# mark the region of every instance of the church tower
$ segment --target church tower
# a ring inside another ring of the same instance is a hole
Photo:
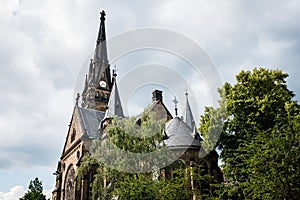
[[[78,168],[84,155],[88,153],[89,149],[88,147],[91,141],[96,138],[101,138],[101,133],[97,131],[99,125],[104,118],[109,105],[110,110],[114,108],[109,101],[110,97],[114,97],[115,101],[112,103],[119,103],[118,110],[122,111],[116,84],[115,81],[116,75],[114,71],[111,78],[110,65],[108,60],[106,39],[105,26],[105,12],[102,10],[100,20],[100,26],[97,38],[95,51],[93,57],[90,61],[88,72],[85,77],[84,86],[82,94],[82,105],[78,105],[79,96],[81,95],[78,94],[69,126],[62,153],[55,172],[56,180],[55,188],[52,193],[52,200],[85,200],[90,199],[90,186],[92,179],[92,174],[85,175],[82,180],[78,178]]]
[[[89,72],[86,77],[84,88],[82,94],[82,107],[87,108],[94,109],[105,112],[106,110],[113,84],[112,83],[110,71],[110,65],[108,60],[106,39],[105,26],[105,14],[104,10],[101,13],[99,30],[94,54],[94,58],[90,60]]]

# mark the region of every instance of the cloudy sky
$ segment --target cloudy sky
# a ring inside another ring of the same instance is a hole
[[[186,36],[199,44],[207,53],[215,64],[223,81],[234,83],[234,75],[243,69],[252,69],[256,67],[265,67],[273,69],[280,69],[289,74],[288,83],[289,88],[294,91],[299,101],[300,87],[298,77],[300,77],[300,58],[299,54],[300,46],[300,2],[296,0],[286,1],[261,1],[255,0],[251,1],[233,0],[222,1],[210,0],[167,0],[163,1],[155,0],[150,1],[136,0],[129,1],[73,0],[2,0],[0,4],[0,95],[0,136],[1,140],[0,151],[0,200],[17,199],[27,187],[29,182],[37,176],[43,181],[44,188],[49,193],[53,188],[55,178],[52,174],[62,150],[74,104],[73,96],[77,78],[82,67],[93,51],[99,25],[99,13],[103,8],[107,14],[106,26],[107,30],[107,37],[111,38],[127,31],[148,27],[171,30]],[[139,97],[136,93],[132,98]],[[132,61],[138,59],[133,56]]]

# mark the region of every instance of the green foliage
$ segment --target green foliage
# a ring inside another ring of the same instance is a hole
[[[236,77],[237,83],[233,85],[227,83],[222,87],[220,95],[221,99],[219,108],[207,108],[204,115],[201,117],[200,130],[204,135],[204,139],[211,129],[216,129],[213,125],[218,125],[218,119],[223,120],[222,133],[217,144],[221,151],[221,156],[223,163],[224,171],[229,183],[219,185],[217,191],[220,198],[225,199],[299,199],[299,152],[299,130],[299,122],[298,118],[299,110],[299,106],[293,99],[294,95],[292,91],[288,90],[285,80],[288,75],[279,70],[269,70],[262,68],[251,71],[241,71]],[[226,111],[225,115],[221,115],[223,110]],[[204,144],[210,143],[209,139]]]
[[[219,141],[220,135],[224,130],[225,124],[225,120],[226,116],[225,109],[222,107],[215,109],[211,107],[205,107],[204,113],[200,118],[200,126],[198,130],[202,134],[203,140],[201,143],[207,153],[215,149],[216,148],[214,147],[219,145]]]
[[[113,194],[118,196],[120,200],[125,200],[129,199],[136,200],[143,199],[148,200],[152,200],[159,199],[160,182],[155,182],[150,175],[142,174],[132,174],[127,176],[125,176],[119,183],[118,181],[118,186],[114,192],[115,193]]]
[[[43,193],[43,188],[42,183],[37,177],[33,180],[31,180],[28,189],[29,189],[22,198],[19,199],[21,200],[46,200],[46,196]]]
[[[186,168],[185,164],[176,161],[168,166],[165,170],[173,170],[174,177],[166,180],[161,174],[159,169],[153,169],[153,162],[157,162],[156,157],[146,159],[142,157],[138,159],[131,154],[123,154],[120,149],[126,152],[144,153],[158,151],[165,148],[162,144],[164,137],[162,133],[164,127],[165,121],[158,121],[152,113],[146,111],[141,115],[140,119],[133,118],[123,119],[114,118],[106,129],[106,140],[93,140],[91,154],[84,157],[79,168],[79,172],[78,178],[81,179],[87,174],[96,168],[96,173],[91,177],[92,181],[91,186],[92,190],[90,199],[105,199],[115,197],[119,199],[153,199],[170,200],[177,199],[190,200],[195,193],[199,199],[205,199],[203,193],[207,193],[207,197],[211,196],[209,186],[211,178],[203,173],[197,174],[203,170],[208,170],[197,166],[190,168]],[[137,169],[133,167],[138,167],[143,168],[149,172],[146,173],[130,173],[125,171],[128,169]],[[192,191],[191,180],[191,176],[193,176],[193,181],[197,183]],[[112,166],[121,166],[121,171]],[[104,187],[104,182],[109,186]]]
[[[258,133],[258,134],[244,149],[248,151],[249,159],[245,160],[246,163],[249,167],[248,176],[250,177],[247,189],[250,193],[246,196],[253,197],[257,199],[299,199],[300,197],[300,153],[300,114],[296,118],[292,119],[286,124],[282,126],[276,126],[272,129]]]

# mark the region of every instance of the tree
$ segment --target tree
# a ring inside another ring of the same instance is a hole
[[[221,187],[220,196],[227,199],[270,199],[287,198],[292,199],[294,193],[288,192],[282,192],[286,195],[278,195],[284,187],[284,191],[298,191],[296,186],[299,183],[289,182],[299,177],[298,164],[298,158],[294,151],[288,152],[289,149],[299,150],[299,132],[294,128],[292,124],[299,124],[295,120],[299,112],[299,105],[293,100],[294,94],[287,87],[285,80],[289,75],[279,70],[269,70],[262,68],[251,71],[241,71],[236,77],[237,83],[233,85],[226,83],[220,90],[221,99],[219,108],[209,108],[201,118],[200,129],[205,135],[209,135],[210,131],[215,123],[211,119],[219,119],[223,120],[221,131],[221,136],[217,144],[221,153],[225,175],[229,182],[228,187]],[[220,115],[220,111],[226,110],[225,115]],[[210,144],[210,141],[204,142]]]
[[[165,121],[163,120],[157,120],[154,113],[149,112],[148,108],[138,119],[133,117],[123,119],[113,118],[105,129],[106,139],[96,140],[92,141],[91,155],[84,158],[79,169],[79,179],[83,177],[89,171],[96,166],[97,173],[92,176],[93,183],[91,184],[92,190],[91,198],[95,199],[99,198],[104,200],[108,196],[117,196],[121,199],[144,198],[153,199],[159,190],[155,186],[159,184],[153,180],[149,173],[129,173],[137,171],[137,169],[142,169],[141,171],[150,172],[153,167],[153,161],[151,165],[151,159],[156,159],[154,158],[143,159],[143,153],[152,152],[158,150],[161,146],[164,135],[162,133]],[[119,166],[118,170],[111,166]],[[104,185],[104,177],[105,175],[106,187]],[[133,154],[129,153],[123,153],[126,152],[133,152]]]
[[[90,185],[92,189],[90,199],[104,199],[116,197],[121,200],[124,199],[162,199],[166,200],[179,199],[191,199],[195,194],[198,199],[202,199],[201,195],[210,196],[209,186],[205,187],[213,180],[209,175],[202,176],[204,172],[207,173],[207,168],[203,169],[205,162],[198,166],[186,167],[184,163],[175,161],[171,157],[172,161],[168,166],[163,169],[172,173],[171,177],[164,178],[158,166],[153,166],[160,160],[156,156],[144,158],[141,154],[149,152],[155,152],[161,150],[165,147],[162,142],[164,138],[163,131],[165,121],[157,120],[155,115],[147,110],[138,118],[128,118],[124,119],[114,118],[106,128],[104,133],[108,135],[106,139],[92,141],[91,155],[88,155],[83,158],[78,171],[78,176],[79,180],[92,171],[97,171],[92,177],[87,178],[93,182]],[[123,154],[120,149],[126,151],[137,153],[141,153],[138,158],[131,154]],[[162,152],[163,160],[167,162],[170,158]],[[144,169],[139,173],[134,173],[137,168]],[[115,165],[121,166],[121,170],[115,169]],[[192,189],[191,181],[195,181],[194,189]],[[108,146],[118,147],[117,149]],[[95,166],[98,169],[94,170]]]
[[[265,131],[259,132],[253,140],[245,146],[244,150],[248,151],[249,157],[245,162],[249,168],[248,172],[249,182],[246,186],[248,195],[245,197],[250,197],[258,199],[300,199],[300,153],[300,113],[299,115],[290,119],[287,124],[278,126],[277,124],[274,128]]]
[[[28,189],[29,189],[22,198],[19,199],[21,200],[46,200],[46,196],[43,193],[43,188],[42,183],[37,177],[33,180],[31,180]]]

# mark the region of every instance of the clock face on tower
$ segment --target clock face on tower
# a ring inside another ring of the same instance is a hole
[[[99,81],[100,87],[105,88],[106,86],[107,85],[105,81],[100,81],[100,83]]]

